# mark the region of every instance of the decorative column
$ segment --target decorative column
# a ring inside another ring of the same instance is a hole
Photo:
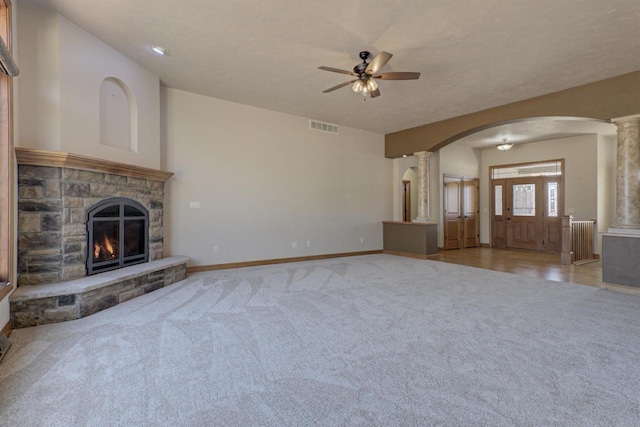
[[[617,127],[617,163],[616,186],[616,223],[608,232],[640,233],[640,116],[613,120]]]
[[[602,262],[603,282],[623,285],[640,288],[640,115],[612,120],[617,126],[617,162],[616,185],[616,222],[607,232],[602,234]]]
[[[414,153],[418,158],[418,215],[412,222],[417,222],[428,223],[433,221],[430,215],[430,199],[429,195],[430,189],[430,181],[429,160],[432,153],[425,151]]]

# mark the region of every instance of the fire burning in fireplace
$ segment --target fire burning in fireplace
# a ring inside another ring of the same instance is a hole
[[[148,261],[149,255],[148,245],[149,233],[149,221],[148,210],[141,204],[133,200],[121,197],[117,197],[103,200],[92,207],[87,213],[87,274],[90,275]]]
[[[102,240],[94,242],[94,262],[98,262],[112,260],[118,258],[117,247],[118,249],[118,242],[114,239],[113,243],[105,233]]]

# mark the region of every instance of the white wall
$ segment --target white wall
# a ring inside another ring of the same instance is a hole
[[[444,174],[461,176],[469,178],[478,178],[480,173],[480,167],[481,157],[480,150],[462,145],[458,144],[451,144],[439,150],[440,158],[440,164],[441,178]]]
[[[598,158],[597,135],[591,134],[526,144],[515,145],[511,150],[502,152],[493,148],[481,150],[480,198],[480,214],[481,222],[480,239],[481,243],[490,243],[489,222],[490,218],[489,193],[489,180],[488,171],[490,166],[560,159],[565,159],[565,169],[564,184],[565,192],[564,203],[565,215],[572,211],[575,220],[586,220],[595,219],[600,223],[598,218],[597,179]]]
[[[16,10],[18,50],[16,59],[21,71],[17,81],[17,103],[16,146],[66,152],[154,168],[160,168],[159,101],[159,78],[63,17],[31,3],[21,2]],[[100,144],[99,113],[99,97],[102,80],[112,76],[125,83],[135,96],[138,109],[138,140],[137,152]]]
[[[310,130],[308,119],[212,98],[170,88],[162,88],[163,144],[162,168],[176,173],[166,184],[165,225],[165,255],[182,254],[190,257],[190,265],[206,265],[244,261],[382,249],[382,221],[392,218],[392,161],[384,158],[384,135],[342,126],[339,135]],[[200,208],[190,208],[190,202],[200,202]],[[297,242],[297,248],[292,248],[292,242]]]
[[[59,121],[60,89],[58,43],[59,23],[60,16],[46,9],[24,2],[19,2],[13,6],[14,25],[13,29],[15,49],[13,54],[20,70],[19,76],[14,79],[15,92],[14,97],[15,122],[14,131],[16,146],[59,151],[60,128]]]

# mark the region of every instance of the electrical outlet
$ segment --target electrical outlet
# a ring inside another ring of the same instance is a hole
[[[292,242],[291,244],[292,248],[297,248],[297,242]]]
[[[310,248],[311,244],[311,242],[309,239],[307,242],[307,248]]]
[[[216,254],[220,251],[219,250],[218,246],[214,246],[213,249],[213,253]]]
[[[363,244],[364,243],[364,239],[362,236],[360,239],[360,243]]]
[[[200,209],[201,206],[200,201],[190,201],[190,208],[193,209]]]

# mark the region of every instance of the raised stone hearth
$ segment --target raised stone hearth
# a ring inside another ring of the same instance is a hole
[[[187,258],[183,256],[177,256],[94,275],[71,281],[35,286],[21,286],[11,296],[11,315],[15,329],[82,318],[131,299],[185,279]]]

